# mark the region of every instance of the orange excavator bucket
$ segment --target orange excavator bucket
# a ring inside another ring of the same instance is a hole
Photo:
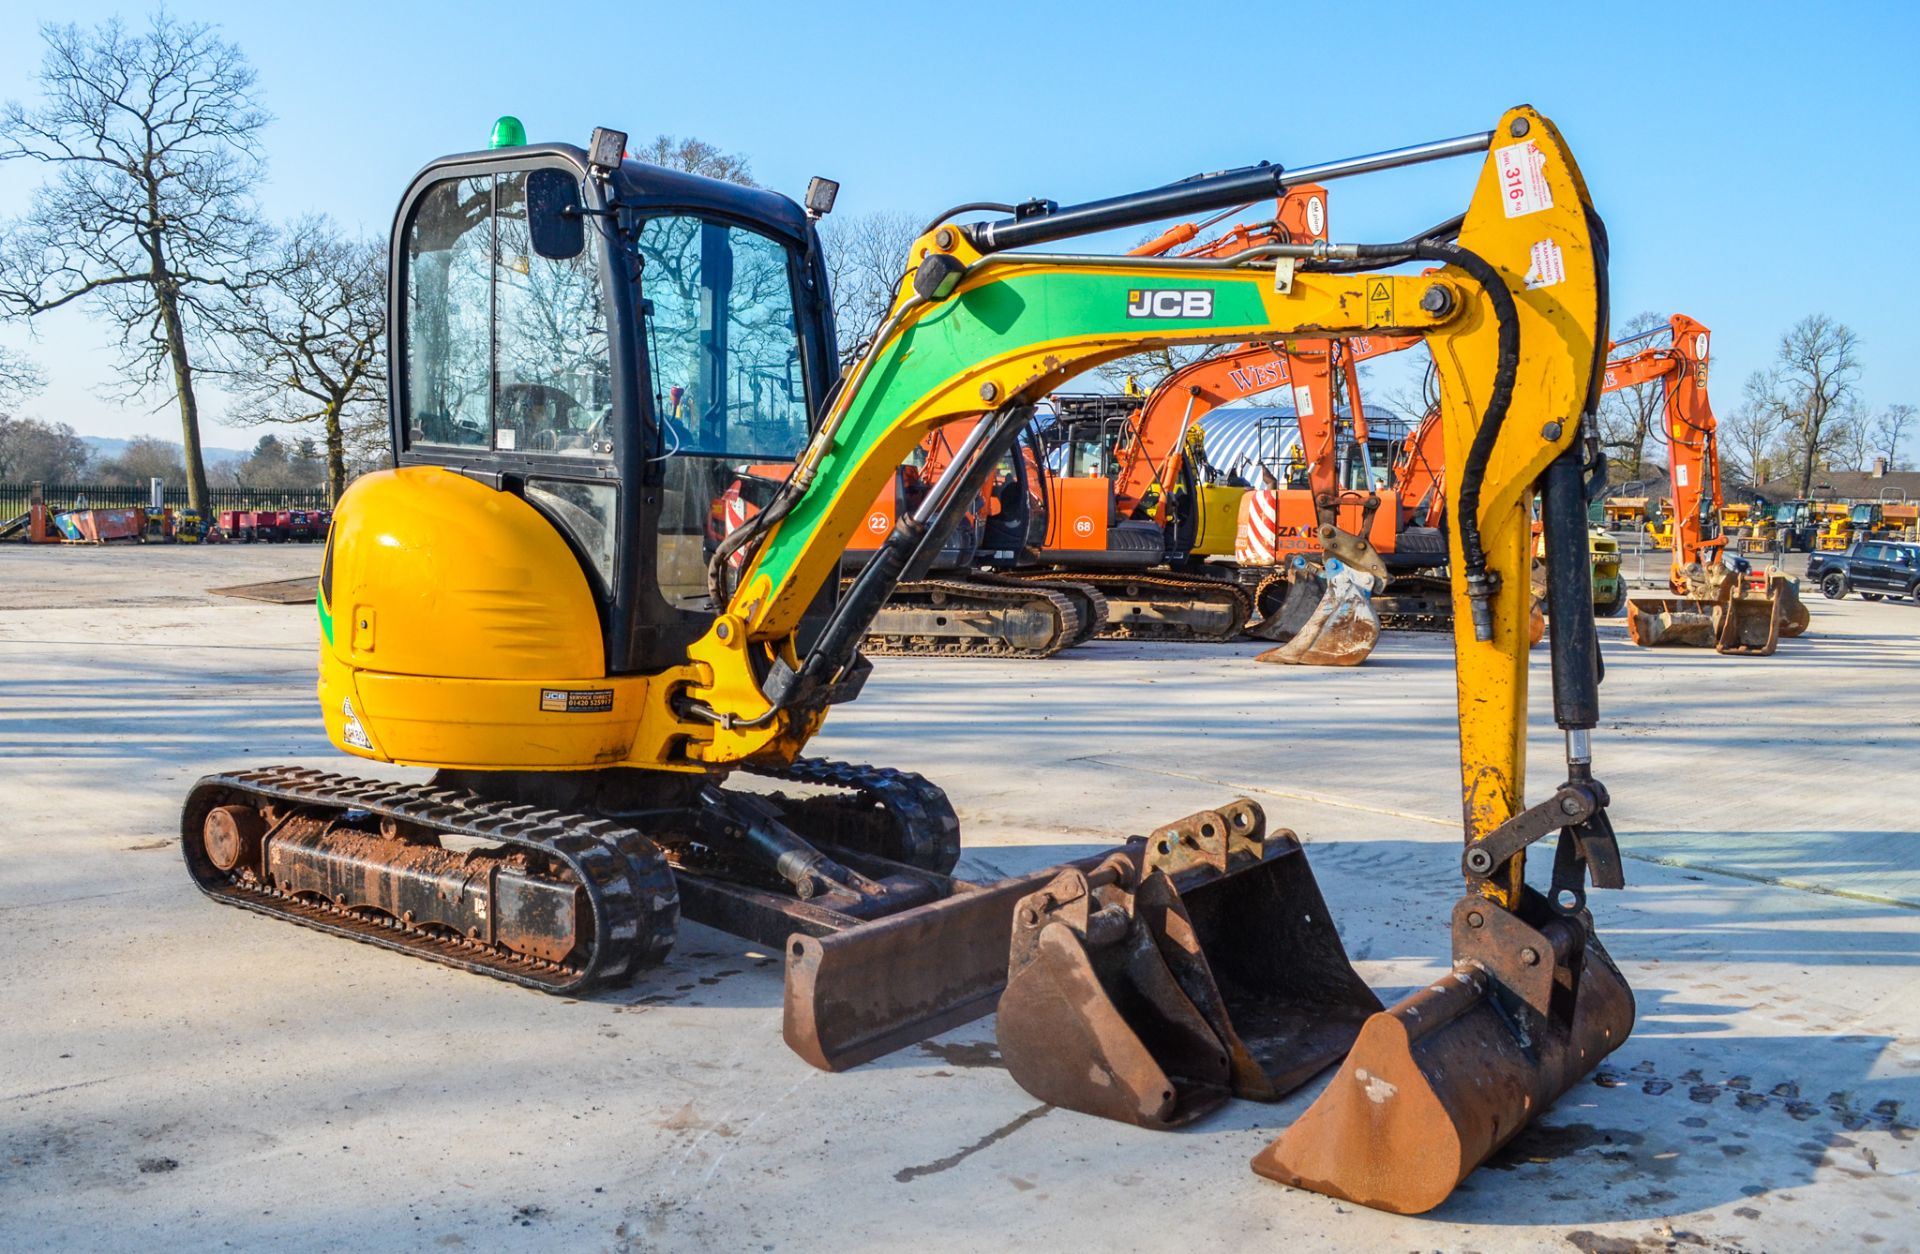
[[[1635,1021],[1632,992],[1595,937],[1584,911],[1562,916],[1531,890],[1517,915],[1470,895],[1455,908],[1455,965],[1449,974],[1370,1019],[1322,1097],[1251,1163],[1256,1174],[1395,1214],[1420,1214],[1439,1204],[1473,1170],[1624,1042]]]
[[[1277,1101],[1343,1055],[1380,1003],[1352,968],[1294,833],[1267,833],[1260,806],[1242,799],[1156,830],[1136,856],[1116,855],[1093,870],[1067,869],[1015,909],[1006,988],[998,1007],[999,1050],[1013,1078],[1038,1099],[1073,1110],[1159,1130],[1184,1125],[1233,1097]]]

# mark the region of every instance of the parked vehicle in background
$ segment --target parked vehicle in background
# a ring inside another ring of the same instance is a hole
[[[1857,592],[1866,600],[1904,596],[1920,601],[1920,543],[1861,540],[1841,552],[1814,552],[1809,559],[1807,578],[1817,582],[1828,599],[1842,599],[1850,592]]]

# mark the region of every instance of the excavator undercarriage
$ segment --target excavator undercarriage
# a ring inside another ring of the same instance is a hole
[[[583,773],[562,777],[443,771],[429,784],[412,786],[287,766],[201,779],[182,811],[182,852],[196,884],[217,901],[552,993],[570,993],[629,979],[667,956],[681,916],[779,948],[792,932],[824,933],[950,895],[958,882],[947,877],[959,855],[959,826],[944,792],[913,773],[813,759],[750,773],[813,790],[801,795],[735,792],[686,775],[667,791],[637,772]]]

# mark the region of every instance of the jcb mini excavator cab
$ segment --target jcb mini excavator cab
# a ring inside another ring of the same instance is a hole
[[[778,946],[795,929],[828,927],[947,895],[958,830],[943,794],[914,775],[803,759],[746,769],[827,790],[803,799],[727,792],[699,768],[667,765],[677,734],[657,685],[715,625],[710,519],[757,464],[789,462],[810,440],[837,362],[827,279],[811,212],[783,196],[624,160],[624,135],[596,130],[589,150],[559,144],[504,147],[437,160],[417,175],[398,208],[391,247],[391,398],[395,469],[358,480],[338,511],[319,585],[321,710],[332,741],[349,755],[438,768],[431,787],[380,785],[290,768],[205,779],[187,803],[185,851],[196,880],[217,899],[556,992],[625,976],[665,955],[683,902],[690,916]],[[805,646],[834,602],[829,579],[798,613],[795,638]],[[481,853],[451,853],[447,837],[487,842]]]

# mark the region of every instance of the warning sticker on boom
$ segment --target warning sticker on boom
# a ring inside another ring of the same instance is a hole
[[[1527,141],[1495,148],[1496,168],[1506,217],[1513,218],[1552,208],[1553,199],[1545,172],[1547,157],[1537,144]]]
[[[1530,265],[1525,278],[1526,289],[1533,290],[1552,286],[1565,281],[1566,271],[1563,251],[1555,241],[1548,239],[1534,243],[1530,252]]]
[[[1373,278],[1367,281],[1366,300],[1366,320],[1369,325],[1388,326],[1394,324],[1394,286],[1391,280],[1386,278]]]
[[[540,709],[544,712],[571,713],[602,713],[611,712],[614,706],[614,690],[608,689],[576,690],[542,689],[540,695]]]

